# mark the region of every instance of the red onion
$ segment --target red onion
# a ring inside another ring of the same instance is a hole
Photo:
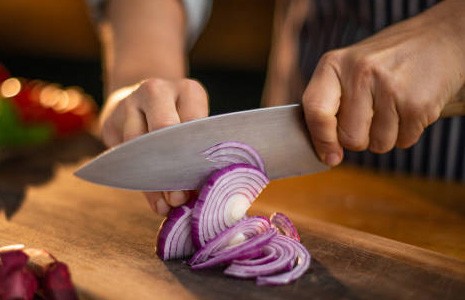
[[[77,300],[78,298],[76,292],[72,283],[70,273],[66,264],[56,261],[47,265],[45,269],[44,275],[42,281],[42,286],[48,299],[53,300]]]
[[[266,262],[261,261],[258,264],[256,261],[261,259],[253,259],[245,260],[245,265],[234,261],[224,272],[228,275],[243,278],[255,278],[255,277],[273,274],[283,271],[288,271],[293,268],[296,255],[294,248],[289,244],[281,242],[281,238],[277,236],[268,243],[264,248],[270,248],[275,250],[276,255],[273,260]]]
[[[256,281],[257,285],[280,285],[287,284],[295,280],[304,274],[310,267],[311,255],[303,245],[297,241],[289,237],[282,235],[278,235],[276,240],[284,244],[288,244],[292,246],[297,254],[297,258],[295,263],[293,269],[288,272],[278,274],[269,276],[259,276]]]
[[[300,242],[300,236],[296,228],[293,224],[291,220],[285,215],[281,213],[277,212],[276,212],[271,215],[270,220],[272,225],[276,227],[281,232],[285,235],[296,240]]]
[[[26,267],[29,258],[27,254],[20,250],[14,250],[10,251],[0,252],[1,266],[3,274],[7,274],[21,268]]]
[[[192,210],[194,202],[190,201],[187,205],[180,206],[171,210],[169,214],[162,224],[159,231],[158,236],[156,252],[159,257],[163,260],[185,258],[194,253],[194,247],[192,242],[191,229]]]
[[[27,269],[27,265],[29,258],[22,250],[14,250],[13,251],[1,252],[0,255],[1,262],[0,269],[0,299],[8,300],[17,299],[32,300],[38,287],[38,283],[33,273]]]
[[[207,160],[217,163],[218,167],[222,168],[232,164],[245,163],[256,167],[265,173],[264,163],[262,159],[255,150],[250,146],[246,144],[239,142],[223,142],[212,147],[203,152]]]
[[[269,221],[261,217],[253,217],[241,221],[234,226],[226,230],[210,241],[202,248],[196,252],[189,262],[193,269],[199,269],[206,268],[230,262],[236,259],[244,259],[251,258],[262,255],[262,247],[268,243],[277,233],[276,229],[271,228]]]
[[[229,265],[223,272],[227,275],[242,278],[256,278],[257,285],[278,285],[290,283],[304,274],[309,269],[311,256],[302,244],[296,228],[288,217],[281,213],[274,213],[269,219],[264,217],[246,217],[246,211],[269,182],[264,172],[264,164],[257,152],[249,146],[238,142],[226,142],[212,147],[203,153],[207,159],[224,167],[211,175],[201,189],[194,205],[182,206],[173,210],[161,226],[157,243],[157,254],[163,259],[184,258],[195,252],[188,262],[192,269],[200,269],[225,265]]]
[[[258,196],[269,181],[263,172],[253,166],[246,164],[233,164],[214,173],[200,191],[199,196],[195,204],[192,216],[192,234],[194,245],[198,248],[203,247],[207,242],[215,237],[220,233],[240,220],[245,216],[247,210]]]
[[[76,292],[72,283],[70,274],[67,265],[59,261],[52,255],[44,250],[24,247],[18,248],[14,245],[0,248],[0,256],[2,264],[0,266],[0,299],[33,299],[37,291],[47,299],[54,300],[73,300],[78,299]],[[16,248],[19,250],[14,250],[4,251],[9,248]],[[49,263],[44,263],[45,259]]]

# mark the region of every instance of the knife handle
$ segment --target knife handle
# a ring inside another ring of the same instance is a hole
[[[459,116],[465,116],[465,99],[462,99],[461,101],[450,103],[446,105],[442,111],[440,116],[441,118],[445,118]]]

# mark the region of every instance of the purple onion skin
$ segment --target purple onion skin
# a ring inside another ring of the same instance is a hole
[[[167,242],[167,238],[171,230],[176,226],[176,222],[183,216],[185,212],[181,206],[171,210],[168,215],[163,221],[160,227],[157,238],[157,243],[156,254],[163,260],[167,260],[169,256],[169,253],[165,253],[164,250]]]
[[[43,288],[46,295],[47,295],[47,299],[54,300],[77,300],[78,298],[76,291],[72,283],[70,273],[67,265],[58,261],[56,261],[47,265],[42,283]]]
[[[177,229],[178,223],[187,214],[191,214],[191,211],[196,201],[192,200],[182,206],[172,209],[166,218],[161,225],[157,237],[157,242],[156,253],[159,258],[163,260],[175,259],[186,258],[184,257],[178,257],[171,253],[165,253],[166,243],[173,241],[168,241],[167,239],[171,231]],[[187,237],[187,238],[192,239],[190,232]],[[190,226],[186,229],[190,231]],[[192,253],[195,251],[192,247]]]
[[[25,267],[27,267],[28,257],[25,253],[19,250],[5,252],[0,254],[2,265],[0,265],[0,299],[7,300],[19,299],[26,300],[32,300],[38,288],[38,283],[36,278],[32,272]]]
[[[273,226],[274,226],[280,230],[283,234],[299,242],[301,241],[300,236],[296,228],[292,222],[285,214],[277,212],[275,212],[270,216],[270,220]]]

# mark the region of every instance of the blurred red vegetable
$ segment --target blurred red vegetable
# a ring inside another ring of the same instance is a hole
[[[1,261],[0,268],[0,300],[33,300],[35,294],[41,295],[44,299],[57,300],[77,300],[78,296],[72,282],[70,273],[66,264],[57,260],[53,255],[43,250],[30,248],[10,250],[0,249],[0,257]]]
[[[36,278],[32,272],[27,268],[28,256],[20,250],[11,251],[0,253],[2,265],[0,267],[0,295],[2,300],[15,300],[19,299],[24,300],[32,300],[38,288],[38,283]]]

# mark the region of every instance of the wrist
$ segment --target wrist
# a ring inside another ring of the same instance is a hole
[[[454,49],[454,51],[461,60],[461,65],[465,70],[465,19],[462,14],[465,10],[465,1],[461,0],[446,0],[438,4],[426,12],[425,15],[429,17],[432,26],[435,26],[441,30],[441,38],[446,38]]]

